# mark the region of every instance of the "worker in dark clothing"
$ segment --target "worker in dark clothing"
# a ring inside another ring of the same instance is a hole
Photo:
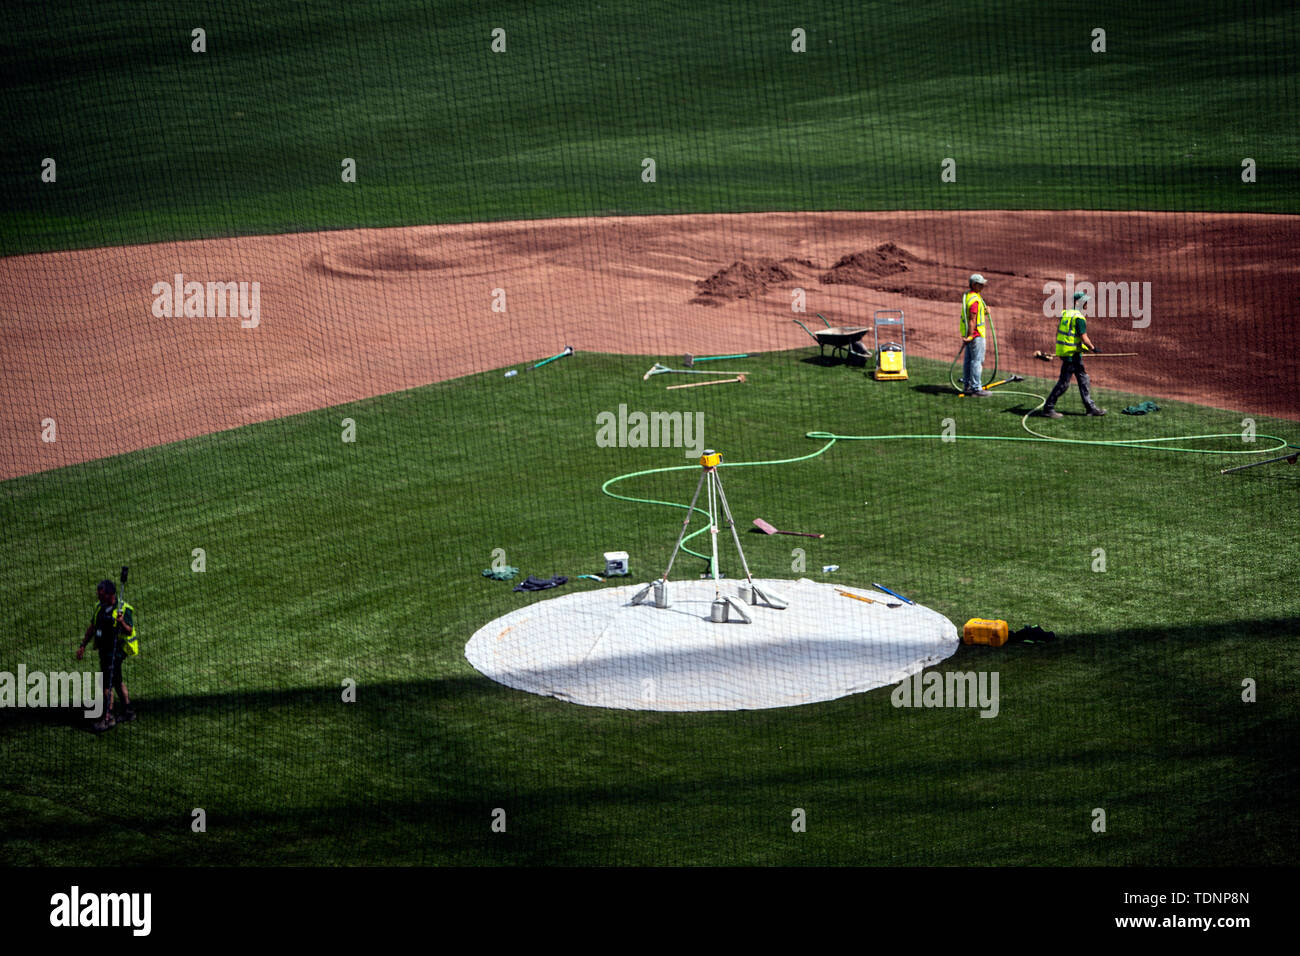
[[[1060,377],[1039,413],[1042,417],[1058,419],[1064,416],[1054,409],[1057,401],[1068,389],[1071,377],[1077,378],[1080,395],[1089,416],[1101,416],[1107,413],[1092,400],[1090,389],[1090,380],[1082,361],[1082,354],[1096,349],[1086,333],[1087,321],[1082,309],[1086,307],[1089,295],[1083,291],[1077,291],[1074,295],[1075,308],[1064,310],[1058,328],[1055,351],[1062,360]]]
[[[98,601],[91,624],[87,629],[76,654],[78,660],[82,659],[86,645],[93,639],[95,648],[99,654],[105,701],[103,716],[91,726],[97,731],[105,731],[120,723],[128,722],[135,719],[122,673],[122,664],[126,655],[125,641],[130,639],[134,633],[133,610],[130,605],[118,600],[116,584],[106,578],[97,585]],[[120,700],[120,709],[115,716],[112,710],[114,689]]]

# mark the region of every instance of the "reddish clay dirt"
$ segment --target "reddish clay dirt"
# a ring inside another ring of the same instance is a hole
[[[564,347],[654,356],[810,348],[812,341],[790,320],[793,289],[806,290],[808,316],[820,311],[835,325],[869,325],[876,309],[905,309],[910,349],[920,355],[949,360],[958,352],[957,307],[969,273],[980,270],[1003,349],[1003,367],[1025,374],[1051,375],[1055,368],[1032,359],[1035,349],[1051,349],[1056,321],[1043,316],[1046,281],[1150,282],[1150,327],[1135,329],[1130,319],[1095,318],[1088,328],[1102,350],[1141,353],[1138,359],[1097,360],[1089,368],[1102,395],[1108,387],[1300,421],[1299,332],[1293,313],[1300,290],[1300,216],[1070,212],[922,212],[700,215],[470,224],[208,240],[13,257],[0,260],[0,307],[6,320],[5,375],[0,413],[0,477],[12,477],[548,356]],[[238,318],[154,318],[152,286],[180,272],[189,280],[260,282],[260,325],[243,329]],[[44,419],[56,420],[57,442],[40,441]],[[493,289],[505,289],[507,312],[493,312]]]
[[[717,306],[764,293],[772,286],[788,285],[797,279],[796,273],[785,267],[782,263],[769,259],[760,259],[753,262],[737,261],[725,268],[719,270],[707,279],[695,283],[700,291],[691,302],[702,305]]]
[[[884,242],[872,250],[845,255],[820,277],[819,281],[824,284],[850,284],[875,289],[882,278],[911,271],[914,265],[922,263],[916,256],[892,242]]]

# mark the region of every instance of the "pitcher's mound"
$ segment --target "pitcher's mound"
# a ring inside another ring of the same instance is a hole
[[[466,645],[465,656],[479,672],[509,687],[589,706],[654,711],[706,711],[774,708],[829,700],[893,684],[954,654],[960,643],[955,625],[941,614],[919,605],[869,604],[837,594],[836,586],[803,579],[757,581],[791,602],[785,610],[745,605],[752,623],[709,621],[715,590],[711,580],[669,582],[670,608],[630,604],[641,584],[568,594],[515,610],[478,630]],[[885,602],[896,600],[876,591],[838,586],[843,590]],[[738,580],[725,580],[722,593],[736,597]]]

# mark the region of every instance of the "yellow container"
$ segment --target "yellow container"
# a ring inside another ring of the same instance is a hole
[[[984,619],[975,618],[967,621],[964,626],[963,633],[963,642],[967,644],[981,644],[999,648],[1008,642],[1009,630],[1007,622],[1002,620]]]

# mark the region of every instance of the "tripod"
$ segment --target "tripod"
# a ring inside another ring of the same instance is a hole
[[[655,606],[661,608],[669,607],[667,588],[668,578],[677,555],[682,547],[701,492],[707,487],[706,501],[711,547],[710,567],[715,589],[715,595],[709,619],[716,623],[725,623],[728,619],[728,609],[734,609],[743,623],[753,623],[736,598],[721,593],[719,582],[718,548],[719,518],[724,517],[733,537],[748,584],[741,592],[753,605],[761,602],[773,608],[782,609],[788,606],[788,601],[778,595],[755,584],[742,547],[718,471],[722,456],[711,449],[706,449],[700,459],[702,472],[667,567],[659,580],[645,586],[633,599],[632,604],[641,604],[653,588]]]

